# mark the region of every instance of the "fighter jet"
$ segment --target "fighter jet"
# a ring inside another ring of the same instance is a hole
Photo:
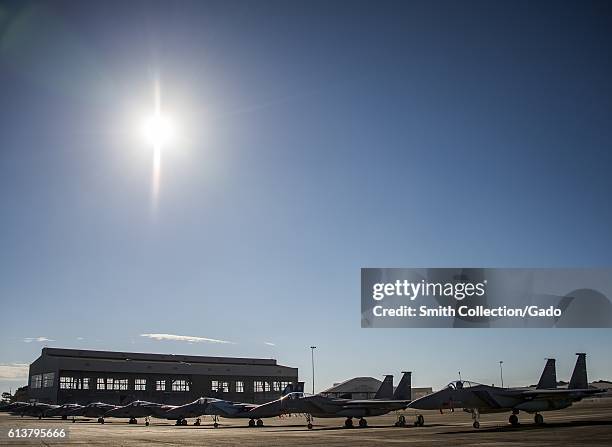
[[[472,414],[474,428],[480,428],[479,418],[481,413],[486,413],[512,411],[508,421],[513,427],[519,424],[518,413],[522,411],[535,414],[534,418],[535,424],[542,424],[544,419],[540,412],[563,409],[584,398],[605,391],[601,389],[593,388],[588,386],[585,353],[577,353],[578,357],[568,388],[557,388],[555,364],[553,359],[548,360],[539,382],[536,388],[503,388],[479,384],[466,381],[457,381],[450,384],[444,389],[416,400],[410,404],[409,408],[429,410],[463,408],[467,412]],[[415,424],[420,425],[424,424],[423,416],[419,415]]]
[[[80,408],[76,408],[68,412],[66,416],[82,416],[92,418],[98,418],[96,422],[104,424],[104,416],[108,411],[112,409],[117,408],[117,406],[101,402],[94,402]]]
[[[212,398],[200,397],[199,399],[187,404],[179,406],[172,406],[168,408],[162,413],[158,413],[153,416],[171,420],[176,420],[176,425],[187,425],[187,418],[197,418],[193,425],[200,425],[201,421],[199,417],[205,414],[209,404],[209,402],[219,400]]]
[[[250,413],[253,409],[276,402],[277,400],[262,405],[247,403],[233,402],[219,399],[209,398],[205,414],[212,415],[214,423],[213,425],[216,429],[219,425],[218,420],[219,416],[226,418],[244,418],[249,419],[249,427],[257,426],[261,428],[264,424],[261,418],[266,417],[273,417],[281,415],[283,413],[271,411],[269,415],[265,412],[266,415],[258,416],[258,414]],[[304,382],[299,382],[294,386],[290,382],[282,392],[280,396],[285,396],[291,393],[296,392],[303,393],[304,387]]]
[[[33,402],[28,404],[24,406],[19,406],[10,411],[10,413],[22,416],[29,416],[38,417],[38,419],[42,419],[46,412],[59,407],[59,405],[55,405],[37,402]]]
[[[124,406],[114,408],[107,411],[104,415],[104,417],[124,418],[129,418],[129,424],[137,424],[137,418],[145,418],[145,425],[149,426],[149,418],[152,416],[160,418],[163,418],[164,413],[169,410],[175,408],[174,406],[151,402],[138,400]]]
[[[28,404],[30,403],[26,402],[16,401],[18,402],[13,402],[2,406],[1,408],[0,406],[0,411],[5,412],[12,412],[16,410],[20,407],[24,407],[30,405]]]
[[[312,422],[314,417],[329,418],[347,417],[344,424],[346,428],[353,428],[353,418],[359,418],[359,427],[367,427],[366,416],[376,416],[386,414],[392,411],[405,409],[411,401],[411,372],[404,372],[401,381],[393,394],[387,392],[392,391],[392,384],[393,376],[387,376],[381,385],[374,399],[348,399],[327,397],[320,395],[306,395],[302,393],[291,393],[275,401],[255,407],[248,412],[246,417],[261,419],[261,418],[277,416],[281,414],[301,413],[306,415],[308,429],[314,428]]]
[[[69,403],[45,411],[43,415],[45,417],[55,417],[60,416],[64,420],[68,419],[68,414],[77,409],[82,408],[82,405]]]

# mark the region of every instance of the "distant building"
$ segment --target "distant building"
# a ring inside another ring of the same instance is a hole
[[[320,393],[325,396],[330,397],[354,399],[373,399],[382,382],[376,378],[370,377],[356,377],[334,385]],[[413,400],[433,392],[431,387],[425,388],[416,388],[412,387],[412,398]]]
[[[612,382],[610,381],[603,380],[599,380],[589,384],[589,386],[601,389],[607,390],[603,393],[594,395],[594,397],[612,397]]]
[[[170,404],[183,404],[204,396],[214,397],[243,402],[261,403],[277,399],[286,385],[297,383],[298,369],[277,364],[275,359],[214,357],[137,353],[48,348],[43,348],[41,356],[29,366],[29,398],[48,403],[76,403],[85,404],[98,401],[114,404],[126,404],[137,399]]]

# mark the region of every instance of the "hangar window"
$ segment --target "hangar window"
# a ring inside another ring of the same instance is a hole
[[[59,381],[60,389],[77,389],[79,388],[78,383],[76,378],[70,377],[60,377],[60,383]]]
[[[213,391],[229,393],[229,382],[216,380],[212,380],[211,383],[211,390]]]
[[[271,390],[270,383],[271,382],[265,381],[264,382],[264,391],[269,392]]]
[[[38,374],[39,375],[33,375],[31,378],[31,387],[34,388],[41,388],[42,386],[42,375]]]
[[[43,381],[42,385],[44,388],[51,387],[53,386],[54,380],[54,373],[45,373],[43,376]]]
[[[138,391],[142,391],[146,390],[146,379],[138,378],[136,379],[135,380],[135,390]]]
[[[273,382],[273,391],[280,392],[284,391],[291,383],[292,382],[286,381],[277,381]]]
[[[128,388],[128,379],[107,378],[106,381],[106,389],[109,390],[127,390]]]
[[[264,390],[264,382],[262,381],[254,381],[254,388],[255,392],[263,392]]]
[[[185,380],[173,380],[172,383],[172,391],[189,391],[189,385],[187,381]]]
[[[238,392],[236,393],[241,392],[239,393],[244,392],[244,382],[242,381],[236,381],[235,386],[235,391]]]
[[[89,385],[90,379],[88,378],[82,378],[81,381],[81,389],[85,390],[89,389]]]
[[[105,379],[103,378],[97,378],[97,389],[100,390],[105,390],[106,388],[105,383]]]
[[[156,390],[159,391],[165,391],[166,387],[166,381],[164,380],[156,380]]]

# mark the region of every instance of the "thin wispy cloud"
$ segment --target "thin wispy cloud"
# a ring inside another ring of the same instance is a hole
[[[38,336],[40,337],[27,337],[22,340],[26,343],[37,342],[50,342],[55,340],[53,340],[43,336]]]
[[[5,363],[0,365],[0,380],[6,380],[10,381],[15,380],[22,380],[27,379],[29,370],[29,365],[22,363]]]
[[[264,342],[265,345],[272,346],[276,346],[276,344],[271,342]]]
[[[181,341],[191,343],[211,343],[232,344],[236,343],[229,341],[197,336],[180,335],[170,334],[158,334],[140,334],[140,336],[160,341],[170,340],[171,341]]]
[[[84,340],[84,337],[76,337],[77,340],[80,341]]]

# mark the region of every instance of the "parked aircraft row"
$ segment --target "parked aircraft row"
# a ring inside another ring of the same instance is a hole
[[[233,402],[214,398],[202,397],[190,403],[178,406],[142,401],[135,401],[125,406],[117,406],[99,402],[83,405],[74,404],[54,405],[39,403],[14,402],[0,409],[21,416],[74,418],[78,416],[96,418],[101,424],[108,417],[129,419],[129,423],[136,424],[138,418],[144,418],[147,426],[151,417],[176,421],[176,425],[187,425],[187,419],[196,418],[194,425],[201,425],[201,416],[212,415],[217,428],[219,417],[249,419],[249,427],[265,425],[262,419],[289,414],[305,414],[308,428],[313,428],[313,418],[345,418],[345,428],[353,427],[353,420],[357,417],[359,427],[367,427],[367,417],[381,415],[410,408],[421,410],[439,410],[461,408],[472,415],[474,428],[480,428],[480,413],[511,411],[509,423],[517,426],[519,411],[535,414],[534,419],[537,424],[543,424],[542,412],[563,409],[586,397],[606,391],[588,386],[586,364],[586,354],[580,352],[568,386],[563,388],[557,386],[555,359],[548,359],[536,388],[503,388],[478,384],[467,381],[456,381],[441,390],[411,402],[411,372],[404,372],[398,387],[393,391],[393,376],[387,375],[373,399],[347,399],[326,397],[321,395],[308,395],[303,392],[303,383],[299,383],[297,391],[290,385],[284,390],[281,398],[261,405]],[[424,417],[417,413],[414,425],[424,426]],[[399,415],[397,425],[405,425],[405,416]]]
[[[405,409],[410,402],[411,384],[410,373],[406,372],[394,393],[392,375],[386,376],[374,399],[356,400],[323,397],[319,395],[311,396],[303,393],[303,383],[299,383],[296,392],[291,384],[284,390],[281,398],[261,405],[233,402],[214,398],[202,397],[193,402],[179,406],[143,401],[135,401],[123,406],[116,406],[99,402],[83,406],[75,404],[54,405],[42,403],[13,403],[2,409],[21,416],[50,417],[74,418],[78,416],[97,418],[99,423],[104,423],[104,419],[108,417],[129,419],[129,423],[135,424],[139,418],[144,418],[147,426],[151,417],[176,421],[176,425],[187,425],[187,418],[196,418],[195,425],[200,425],[200,416],[212,415],[214,419],[214,426],[218,427],[218,417],[248,419],[251,427],[265,425],[262,419],[293,413],[307,414],[308,427],[312,429],[312,417],[346,417],[346,426],[352,426],[352,418],[359,418],[359,425],[363,427],[367,426],[366,416],[382,415],[395,410]]]

